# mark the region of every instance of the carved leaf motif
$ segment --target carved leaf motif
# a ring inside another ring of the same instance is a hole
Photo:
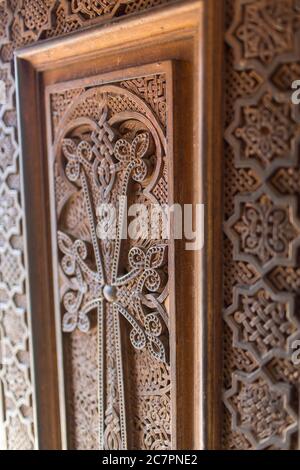
[[[155,269],[160,267],[163,263],[165,259],[166,245],[157,245],[155,246],[150,248],[147,252],[145,262],[145,267]]]

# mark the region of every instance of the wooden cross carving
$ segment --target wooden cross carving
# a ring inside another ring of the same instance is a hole
[[[130,327],[129,335],[132,346],[138,350],[147,349],[150,355],[158,361],[168,362],[168,346],[167,341],[168,319],[163,303],[167,295],[167,285],[164,267],[166,263],[167,243],[161,240],[139,240],[122,254],[122,236],[127,204],[126,198],[136,186],[141,201],[148,205],[156,201],[150,191],[161,172],[161,164],[165,151],[165,138],[150,109],[133,94],[116,86],[103,86],[89,89],[76,100],[60,126],[54,148],[55,157],[59,163],[59,177],[64,179],[70,193],[74,193],[82,205],[83,211],[87,216],[77,230],[58,230],[61,275],[66,285],[62,296],[63,320],[63,331],[71,333],[77,328],[83,332],[88,332],[92,321],[91,312],[97,312],[99,376],[99,448],[116,449],[127,449],[127,439],[120,316],[126,319]],[[121,95],[136,102],[136,111],[114,113],[110,100]],[[106,209],[110,203],[115,209],[117,216],[114,237],[104,238],[102,232],[109,229],[110,219]],[[127,270],[122,272],[121,265],[127,266]]]

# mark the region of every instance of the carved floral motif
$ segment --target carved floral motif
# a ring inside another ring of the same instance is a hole
[[[280,260],[284,263],[288,262],[292,258],[293,242],[297,233],[298,224],[295,221],[295,208],[291,200],[292,211],[287,204],[277,204],[272,201],[269,196],[263,194],[258,196],[255,200],[246,199],[236,204],[236,211],[228,223],[228,233],[235,245],[236,255],[242,260],[250,260],[262,270],[274,263],[274,259]]]
[[[239,59],[244,59],[249,60],[254,59],[266,66],[270,64],[277,55],[292,51],[294,44],[294,33],[299,21],[299,11],[297,7],[297,2],[293,0],[278,0],[274,2],[273,0],[239,0],[236,2],[235,15],[235,19],[228,33],[228,39],[231,44],[235,45],[239,43],[238,48]]]
[[[236,147],[236,161],[244,164],[249,162],[252,159],[258,161],[262,167],[268,167],[274,160],[291,158],[295,153],[295,138],[296,126],[292,123],[290,103],[277,103],[270,93],[265,93],[255,105],[252,99],[249,99],[249,104],[242,105],[237,108],[236,118],[231,127],[233,131],[228,133],[229,139],[237,139],[240,145]]]

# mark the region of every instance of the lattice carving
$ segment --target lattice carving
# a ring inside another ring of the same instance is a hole
[[[225,171],[224,180],[224,196],[225,194],[224,208],[226,215],[229,218],[233,214],[234,210],[235,197],[237,194],[254,192],[259,186],[260,181],[255,171],[251,169],[245,168],[236,168],[234,164],[234,156],[231,151],[231,147],[228,147],[226,143],[227,157],[225,163],[224,173]]]
[[[291,0],[227,0],[226,65],[225,195],[224,292],[225,305],[224,314],[224,399],[226,407],[223,424],[223,447],[227,449],[292,449],[297,445],[297,416],[294,411],[299,409],[299,367],[291,362],[291,344],[299,335],[298,297],[300,288],[298,261],[299,226],[298,209],[299,180],[298,161],[298,140],[299,128],[297,111],[290,101],[292,81],[299,78],[299,55],[297,44],[299,25],[299,2]]]
[[[238,0],[234,12],[235,16],[227,35],[228,41],[235,49],[237,58],[241,65],[245,62],[255,61],[264,66],[268,66],[276,57],[293,51],[295,36],[299,23],[299,6],[296,0],[280,0],[275,2],[272,0]]]

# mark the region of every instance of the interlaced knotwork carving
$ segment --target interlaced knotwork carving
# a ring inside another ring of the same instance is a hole
[[[264,374],[260,372],[256,372],[246,377],[240,374],[233,374],[232,388],[225,394],[227,407],[233,415],[233,428],[240,427],[247,438],[257,449],[267,448],[268,446],[273,445],[277,448],[288,448],[290,440],[291,433],[297,429],[297,423],[296,416],[292,408],[287,404],[288,396],[288,392],[281,388],[272,384]]]
[[[299,367],[291,363],[292,340],[299,337],[298,295],[300,290],[299,271],[297,267],[299,236],[298,201],[299,189],[298,152],[299,121],[296,108],[291,102],[291,82],[299,77],[299,55],[297,44],[299,25],[299,2],[291,0],[227,0],[226,69],[225,191],[224,294],[224,318],[227,323],[224,333],[224,395],[227,408],[224,413],[223,446],[228,449],[276,449],[295,448],[297,439],[297,416],[293,415],[295,409],[299,409]]]
[[[129,446],[148,449],[164,449],[170,447],[170,381],[168,361],[168,314],[164,304],[167,296],[167,245],[166,241],[145,238],[122,240],[121,228],[126,218],[124,198],[128,196],[130,201],[148,204],[157,202],[154,188],[164,178],[164,189],[167,193],[167,157],[166,138],[162,130],[162,124],[149,106],[131,91],[131,83],[122,82],[122,87],[115,85],[97,86],[78,93],[71,90],[59,95],[59,108],[62,112],[57,113],[58,93],[51,93],[51,111],[56,117],[56,136],[53,145],[56,198],[56,215],[58,219],[58,240],[62,321],[63,331],[75,336],[75,341],[66,339],[68,345],[67,362],[74,370],[76,385],[72,371],[66,370],[70,383],[68,391],[72,405],[69,409],[70,421],[74,427],[72,447],[122,449]],[[152,88],[149,100],[155,111],[165,107],[166,76],[159,75],[160,87]],[[85,363],[91,356],[90,348],[94,348],[98,343],[98,360],[93,378],[90,365]],[[74,355],[81,346],[79,340],[87,335],[90,341],[82,340],[85,347],[81,365]],[[127,428],[126,409],[131,409],[134,425]],[[156,75],[142,78],[141,83],[155,83]],[[109,237],[104,237],[114,220],[118,221]],[[116,210],[116,219],[112,219],[106,203]],[[124,363],[128,354],[132,357],[130,370]],[[99,403],[92,399],[98,386]],[[128,398],[131,404],[125,403],[125,389],[130,391]],[[124,367],[133,377],[124,377]],[[134,352],[122,353],[132,347]]]
[[[291,93],[291,85],[294,80],[298,80],[300,75],[300,62],[292,62],[290,63],[285,63],[280,65],[275,71],[271,79],[274,85],[281,91]]]
[[[280,291],[284,291],[296,293],[300,293],[300,269],[295,267],[287,267],[279,266],[274,268],[269,275],[269,278],[275,287]]]
[[[296,168],[281,168],[276,172],[272,178],[272,183],[278,192],[284,195],[289,194],[299,194],[300,190],[300,170]]]
[[[155,75],[155,76],[140,78],[133,80],[129,80],[120,84],[122,86],[132,91],[137,95],[142,97],[151,107],[156,113],[158,117],[165,126],[166,122],[166,97],[165,80],[163,75]]]
[[[293,364],[289,359],[278,358],[274,359],[268,364],[267,369],[270,374],[275,382],[287,382],[292,384],[297,388],[299,383],[300,373],[299,366]]]
[[[251,294],[244,290],[235,290],[235,297],[233,305],[226,311],[226,318],[233,332],[234,344],[244,349],[251,351],[258,361],[264,361],[274,355],[278,355],[287,356],[290,352],[290,343],[293,339],[299,325],[294,315],[294,306],[293,299],[290,295],[285,298],[277,296],[269,291],[266,286],[258,284],[254,289],[251,289]]]

